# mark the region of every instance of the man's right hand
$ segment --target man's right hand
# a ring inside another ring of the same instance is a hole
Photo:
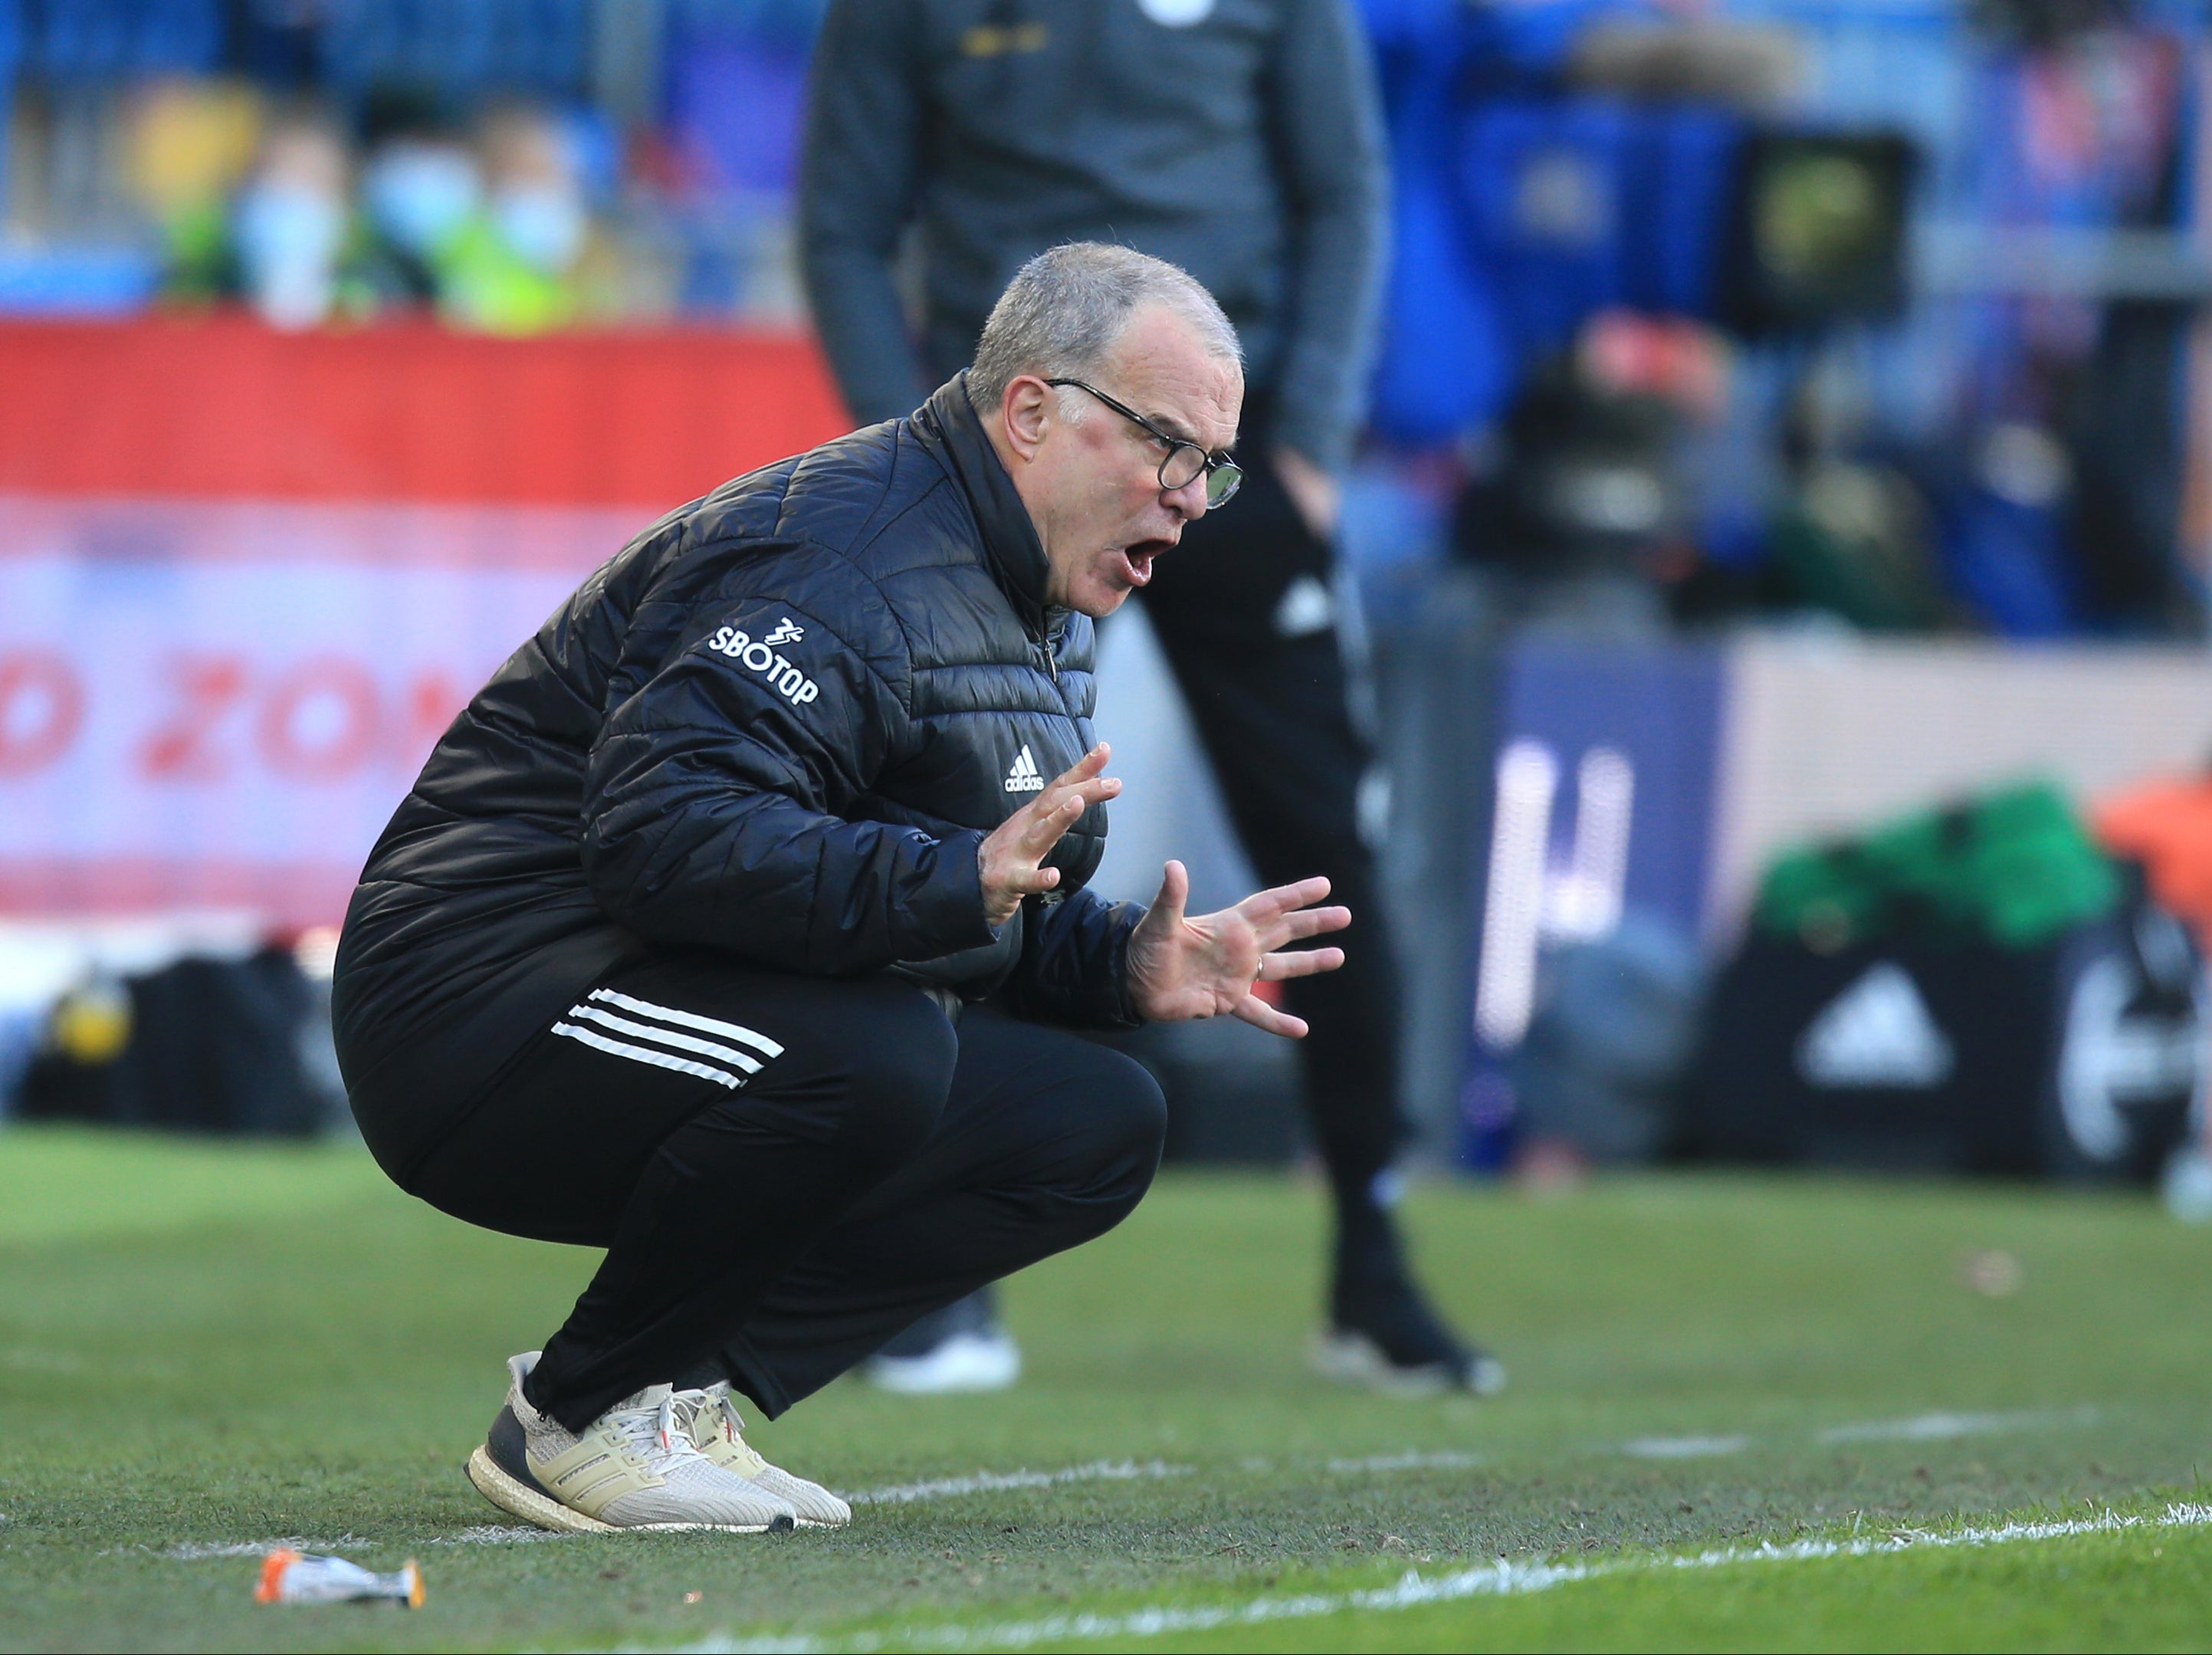
[[[1088,806],[1115,797],[1121,788],[1120,780],[1102,776],[1111,750],[1102,741],[988,837],[979,849],[978,858],[987,920],[994,929],[1009,921],[1024,897],[1051,890],[1060,883],[1060,870],[1039,866]]]

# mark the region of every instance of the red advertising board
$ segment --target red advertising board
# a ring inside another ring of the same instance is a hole
[[[816,351],[806,339],[700,331],[573,335],[523,342],[458,337],[421,325],[288,336],[225,315],[138,324],[0,326],[0,913],[106,913],[186,906],[246,907],[283,925],[334,921],[368,847],[453,713],[583,576],[653,517],[734,476],[834,436],[846,423]]]

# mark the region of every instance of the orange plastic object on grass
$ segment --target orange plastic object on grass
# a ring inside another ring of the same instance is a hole
[[[411,1609],[422,1607],[426,1595],[420,1566],[410,1558],[397,1571],[381,1574],[335,1556],[301,1553],[289,1548],[280,1548],[266,1555],[253,1594],[257,1602],[266,1603],[311,1603],[347,1602],[392,1602]]]

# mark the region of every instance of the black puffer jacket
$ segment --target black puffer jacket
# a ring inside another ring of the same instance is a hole
[[[1123,953],[1139,910],[1108,905],[1083,889],[1103,848],[1104,812],[1089,811],[1054,854],[1062,886],[994,934],[984,919],[977,861],[980,841],[1091,745],[1093,626],[1085,617],[1043,606],[1048,565],[1027,513],[956,379],[916,412],[738,479],[655,524],[596,573],[496,674],[448,730],[371,855],[346,919],[333,996],[340,1057],[357,1104],[471,1093],[599,976],[657,945],[703,946],[769,969],[830,977],[896,968],[975,997],[999,989],[1017,1014],[1073,1025],[1129,1025]]]

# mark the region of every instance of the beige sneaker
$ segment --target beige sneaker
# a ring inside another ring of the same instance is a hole
[[[791,1506],[799,1526],[832,1528],[846,1526],[852,1519],[850,1505],[817,1484],[797,1477],[766,1462],[742,1437],[743,1424],[726,1381],[703,1389],[677,1391],[674,1396],[676,1419],[687,1430],[692,1445],[711,1462]]]
[[[539,1353],[529,1352],[510,1359],[510,1392],[483,1445],[472,1452],[465,1469],[471,1481],[495,1506],[543,1528],[578,1533],[708,1529],[744,1533],[789,1530],[798,1518],[792,1503],[707,1459],[677,1421],[674,1394],[666,1384],[648,1387],[609,1409],[578,1434],[530,1406],[521,1388]]]

